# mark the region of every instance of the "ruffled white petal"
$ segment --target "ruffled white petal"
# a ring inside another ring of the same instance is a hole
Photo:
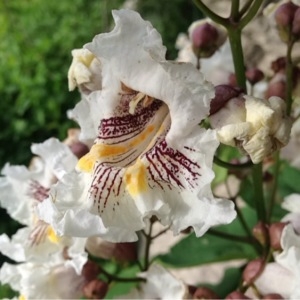
[[[209,100],[214,96],[213,86],[204,80],[202,74],[195,69],[192,65],[186,64],[184,65],[166,61],[165,56],[166,50],[158,33],[149,22],[145,22],[138,13],[128,10],[112,11],[116,26],[110,33],[102,34],[95,37],[92,43],[84,46],[97,56],[103,64],[103,68],[109,68],[118,81],[123,83],[132,89],[143,93],[157,99],[165,101],[170,110],[171,118],[173,121],[167,139],[169,143],[176,138],[186,134],[208,114],[209,108]],[[112,100],[111,104],[112,110],[115,108]],[[104,87],[105,87],[103,82],[103,93],[106,93]],[[175,120],[181,120],[180,125]],[[103,77],[107,76],[103,71]],[[108,98],[104,94],[103,98]],[[120,53],[116,53],[119,49]]]

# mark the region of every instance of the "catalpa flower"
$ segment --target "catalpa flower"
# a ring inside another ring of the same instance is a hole
[[[48,205],[47,210],[39,206],[44,218],[53,223],[59,218],[61,234],[67,230],[82,236],[97,234],[103,234],[103,227],[114,230],[114,235],[109,236],[111,241],[132,241],[138,239],[135,232],[145,228],[148,218],[155,214],[164,225],[169,225],[175,234],[190,226],[194,227],[197,236],[201,235],[214,225],[231,222],[236,215],[231,201],[214,198],[209,186],[214,176],[212,169],[213,155],[218,145],[215,131],[202,129],[197,125],[208,115],[210,99],[214,96],[213,86],[204,80],[203,75],[190,64],[170,62],[165,59],[166,50],[158,33],[149,22],[144,21],[137,12],[127,10],[113,11],[116,27],[109,33],[97,35],[92,42],[85,46],[102,64],[102,90],[90,94],[80,109],[75,109],[84,136],[95,137],[95,141],[89,153],[80,159],[77,167],[80,172],[67,175],[75,183],[78,178],[83,188],[71,187],[69,180],[57,185],[57,194],[55,202],[50,199],[42,204]],[[62,196],[67,185],[71,195],[76,195],[75,188],[79,195],[70,199],[75,205],[66,211]],[[84,201],[78,199],[83,197],[84,181],[88,178],[89,184]],[[92,215],[100,220],[96,226]],[[93,227],[87,220],[93,220]],[[120,233],[127,229],[125,236]],[[76,223],[76,228],[70,228]]]
[[[32,161],[29,168],[22,166],[11,166],[7,164],[1,172],[5,176],[0,178],[0,193],[1,205],[7,210],[11,217],[26,226],[20,229],[13,235],[11,239],[5,234],[0,235],[0,252],[16,262],[24,262],[28,261],[41,263],[51,259],[55,253],[68,253],[69,257],[68,263],[74,267],[78,273],[81,269],[87,258],[87,254],[84,249],[86,239],[66,237],[58,237],[50,225],[39,219],[35,211],[37,204],[42,202],[49,197],[49,193],[51,185],[64,175],[74,169],[78,160],[68,146],[58,141],[57,139],[51,138],[43,143],[32,145],[32,152],[37,155]]]
[[[221,143],[235,147],[237,146],[249,155],[253,163],[259,163],[266,157],[287,144],[289,140],[292,123],[292,120],[285,113],[286,106],[284,100],[278,97],[272,96],[268,100],[242,95],[241,96],[230,99],[224,107],[210,116],[210,120],[213,127],[217,129],[218,137]]]

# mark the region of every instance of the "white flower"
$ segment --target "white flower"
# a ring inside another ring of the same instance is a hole
[[[83,128],[97,128],[97,132],[89,131],[90,137],[96,137],[95,143],[88,154],[79,160],[78,167],[82,173],[69,174],[66,179],[57,184],[55,201],[44,202],[40,205],[48,205],[48,210],[44,210],[43,220],[51,220],[51,224],[55,227],[55,218],[59,216],[59,225],[61,233],[72,232],[79,236],[102,235],[107,233],[110,241],[132,241],[138,239],[135,232],[144,228],[146,220],[153,215],[157,216],[164,225],[170,225],[175,235],[189,226],[193,226],[198,237],[214,225],[231,222],[235,216],[233,203],[227,200],[215,199],[212,194],[210,184],[214,176],[212,169],[213,154],[219,144],[214,131],[201,129],[198,124],[209,113],[209,103],[214,93],[212,85],[204,80],[202,74],[189,64],[179,64],[165,60],[165,48],[158,33],[149,22],[145,22],[137,13],[129,10],[113,11],[116,27],[109,33],[97,35],[92,43],[85,45],[102,63],[102,90],[90,94],[84,105],[83,116],[79,117]],[[86,118],[88,126],[83,124]],[[85,188],[86,180],[90,184]],[[71,195],[78,197],[69,197],[66,192]],[[72,183],[78,182],[77,187]]]
[[[275,256],[275,262],[268,264],[263,272],[260,276],[255,282],[255,284],[258,289],[262,294],[273,293],[277,293],[281,294],[284,298],[291,299],[300,299],[300,288],[299,284],[300,276],[300,236],[295,233],[291,223],[284,228],[281,239],[281,244],[283,251],[279,254]]]
[[[82,288],[85,282],[85,280],[83,276],[77,274],[71,266],[67,266],[62,263],[56,265],[50,262],[44,264],[26,263],[15,265],[4,263],[0,271],[0,280],[2,284],[9,284],[12,288],[20,293],[22,299],[26,300],[35,299],[79,299],[82,295]]]
[[[189,297],[187,286],[181,281],[176,278],[164,268],[162,266],[155,264],[157,265],[151,265],[147,272],[139,274],[139,277],[146,279],[146,283],[141,284],[138,288],[131,291],[128,295],[124,295],[119,298],[122,299],[160,299],[164,300],[175,299],[184,299]]]
[[[267,100],[247,96],[243,96],[245,100],[236,98],[229,101],[227,105],[217,113],[210,117],[211,124],[217,129],[218,137],[221,143],[232,146],[237,146],[244,150],[250,156],[253,163],[258,163],[273,152],[287,144],[289,140],[290,133],[292,122],[290,118],[285,115],[285,103],[280,97],[271,97]]]
[[[29,261],[42,263],[51,259],[59,252],[62,256],[64,251],[68,254],[70,259],[68,263],[72,265],[79,274],[87,258],[87,254],[84,249],[86,239],[66,237],[59,238],[53,230],[50,225],[38,219],[35,210],[37,203],[43,202],[49,195],[49,191],[52,184],[67,173],[73,170],[78,160],[67,146],[55,139],[50,139],[40,144],[34,144],[32,147],[32,153],[39,155],[39,157],[35,157],[31,164],[29,169],[23,166],[12,166],[6,165],[1,173],[7,176],[0,178],[0,197],[2,205],[14,219],[27,226],[18,230],[17,232],[10,240],[6,234],[0,235],[0,251],[5,255],[18,262],[24,262]]]

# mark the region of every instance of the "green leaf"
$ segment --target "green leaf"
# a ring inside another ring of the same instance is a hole
[[[109,290],[105,297],[105,299],[113,299],[119,296],[125,295],[129,293],[138,283],[136,282],[114,282],[110,284]],[[125,268],[118,273],[118,277],[127,278],[132,277],[136,277],[139,272],[140,272],[138,267],[136,266],[133,266]]]
[[[254,188],[252,182],[249,178],[245,178],[242,182],[240,188],[240,195],[245,202],[251,207],[254,208],[254,200],[253,202],[254,194]]]
[[[283,198],[284,197],[292,193],[300,193],[300,170],[295,168],[291,166],[286,162],[284,162],[281,167],[279,179],[279,188],[280,194]]]
[[[200,285],[209,288],[214,291],[217,295],[221,297],[221,299],[224,299],[229,293],[238,288],[242,274],[242,268],[229,268],[225,270],[224,275],[222,279],[219,283],[215,285],[209,284],[202,284]]]
[[[159,255],[156,259],[160,260],[162,263],[175,268],[188,267],[210,263],[226,261],[236,259],[252,259],[256,257],[256,253],[251,245],[214,236],[206,233],[203,237],[198,238],[193,234],[191,234],[183,239],[170,249],[169,253],[163,255]],[[242,228],[238,219],[236,219],[231,224],[215,227],[216,230],[236,235],[245,235],[244,229]],[[250,228],[253,227],[256,222],[256,213],[250,208],[246,207],[242,211],[246,220]]]

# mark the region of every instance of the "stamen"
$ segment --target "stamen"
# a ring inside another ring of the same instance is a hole
[[[39,202],[43,202],[49,195],[49,188],[47,188],[43,187],[40,183],[35,180],[32,180],[29,185],[29,189],[27,193],[28,195],[29,196],[33,198]]]

